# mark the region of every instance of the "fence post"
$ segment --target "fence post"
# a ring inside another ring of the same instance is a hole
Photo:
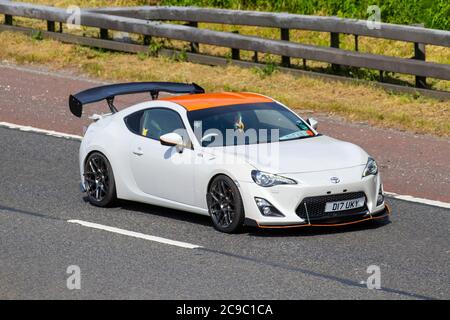
[[[413,59],[424,61],[426,60],[426,55],[425,44],[421,43],[414,43],[414,54]],[[418,88],[426,88],[427,86],[426,81],[426,77],[419,76],[415,76],[415,86]],[[424,27],[424,24],[415,24],[412,26],[423,27]]]
[[[5,19],[4,23],[7,25],[12,25],[13,23],[13,16],[9,15],[5,15]]]
[[[191,52],[194,53],[198,53],[199,51],[199,43],[193,42],[190,43]],[[198,28],[198,22],[194,21],[191,21],[187,23],[186,26],[189,26],[194,28]]]
[[[354,35],[355,45],[355,51],[359,51],[359,40],[358,35]]]
[[[340,46],[340,42],[339,35],[340,35],[339,33],[331,32],[330,35],[330,46],[334,48],[339,48]],[[334,71],[338,71],[340,69],[340,65],[334,64],[332,64],[332,68]]]
[[[101,28],[100,31],[100,38],[102,39],[106,39],[104,40],[108,39],[108,29],[105,29]]]
[[[259,52],[255,51],[252,59],[254,61],[252,62],[258,63],[258,53]]]
[[[145,46],[149,46],[151,44],[152,38],[151,36],[145,35],[144,35],[143,39],[143,43]]]
[[[47,21],[47,31],[51,32],[55,32],[56,28],[55,27],[55,22],[53,21]]]
[[[414,59],[419,60],[425,61],[426,59],[425,48],[425,44],[419,43],[414,43]],[[426,88],[426,77],[419,76],[415,76],[415,84],[417,88]]]
[[[281,28],[281,40],[286,41],[290,41],[290,30],[285,28]],[[286,56],[282,56],[282,60],[281,65],[284,67],[290,67],[290,57]]]
[[[240,60],[240,50],[235,48],[232,48],[231,51],[231,58],[234,60]],[[232,33],[239,34],[239,31],[232,31]]]

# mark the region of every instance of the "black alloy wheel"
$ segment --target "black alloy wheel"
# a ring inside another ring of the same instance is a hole
[[[116,193],[114,177],[111,166],[107,158],[102,154],[98,152],[91,153],[85,162],[84,171],[85,187],[89,202],[93,205],[103,207],[111,205],[116,198]]]
[[[227,176],[223,175],[219,175],[214,178],[210,184],[207,196],[208,209],[213,222],[214,227],[221,232],[230,233],[235,233],[241,228],[244,222],[245,216],[241,195],[234,181]]]

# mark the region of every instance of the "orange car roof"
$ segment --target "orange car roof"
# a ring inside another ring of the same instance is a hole
[[[176,103],[184,107],[189,111],[218,107],[242,104],[258,103],[262,103],[273,102],[273,100],[263,96],[257,94],[249,93],[232,93],[227,92],[223,93],[217,93],[197,94],[177,96],[173,97],[165,98],[159,100],[170,101]]]

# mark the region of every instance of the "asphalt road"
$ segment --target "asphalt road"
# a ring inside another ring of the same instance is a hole
[[[119,206],[108,209],[96,208],[85,202],[78,188],[78,141],[0,128],[0,299],[87,299],[284,299],[450,299],[450,247],[449,242],[450,210],[392,199],[388,200],[393,210],[391,223],[383,225],[370,224],[343,228],[274,230],[249,229],[238,235],[221,234],[213,229],[208,218],[173,210],[129,202],[121,202]],[[202,248],[188,249],[91,228],[68,222],[72,218],[198,245]],[[81,269],[81,290],[69,290],[66,285],[67,267],[75,264]],[[368,289],[364,283],[370,275],[365,271],[369,265],[379,265],[381,272],[381,290]]]

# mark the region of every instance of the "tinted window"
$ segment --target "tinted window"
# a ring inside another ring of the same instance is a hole
[[[175,111],[161,108],[156,108],[137,112],[125,118],[125,121],[127,126],[131,132],[153,139],[159,140],[160,136],[169,133],[173,132],[178,129],[184,129],[184,126],[180,116]]]
[[[141,134],[139,133],[140,131],[141,119],[144,112],[145,111],[140,111],[130,115],[125,118],[125,122],[127,126],[130,131],[136,134]]]
[[[305,122],[292,112],[277,103],[258,103],[256,104],[246,104],[203,109],[188,112],[188,118],[192,129],[203,146],[219,146],[262,143],[291,140],[311,137],[315,136],[314,132],[309,129]]]

